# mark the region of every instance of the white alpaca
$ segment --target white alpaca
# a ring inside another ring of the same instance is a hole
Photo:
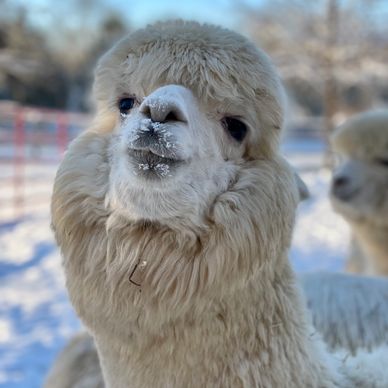
[[[388,111],[375,111],[361,114],[349,120],[336,131],[332,139],[333,149],[342,157],[342,161],[334,174],[332,183],[331,196],[333,207],[338,212],[349,222],[353,235],[351,252],[348,264],[349,271],[369,274],[388,275]]]
[[[110,388],[141,387],[387,387],[388,381],[384,367],[371,357],[340,359],[326,353],[305,316],[305,309],[287,256],[299,194],[294,174],[278,152],[278,141],[282,124],[282,88],[268,58],[240,35],[217,27],[192,23],[177,22],[157,24],[134,33],[117,44],[100,62],[96,72],[95,93],[98,103],[98,113],[94,127],[74,141],[57,173],[52,200],[52,220],[56,238],[62,252],[68,290],[73,306],[95,339],[106,386]]]

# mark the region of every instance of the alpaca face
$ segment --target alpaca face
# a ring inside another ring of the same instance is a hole
[[[384,112],[373,113],[361,115],[350,121],[338,130],[333,140],[335,150],[340,154],[342,160],[334,173],[331,188],[331,197],[334,209],[351,221],[371,221],[378,224],[388,225],[388,114]]]
[[[270,160],[277,155],[279,134],[282,123],[282,88],[266,56],[238,35],[213,26],[204,28],[195,23],[168,23],[150,27],[133,34],[121,41],[102,58],[97,68],[94,89],[98,105],[97,126],[99,131],[113,133],[109,150],[110,172],[109,191],[106,202],[112,210],[132,220],[164,221],[179,218],[185,218],[197,224],[201,223],[215,198],[229,188],[246,162],[256,160]]]
[[[111,167],[109,200],[112,207],[131,219],[164,220],[181,216],[200,217],[217,195],[226,190],[238,170],[238,165],[243,163],[242,158],[249,129],[242,119],[217,114],[216,109],[204,109],[189,89],[178,85],[167,85],[156,89],[138,102],[138,97],[123,97],[118,100],[117,113],[120,119],[115,129],[110,150]]]

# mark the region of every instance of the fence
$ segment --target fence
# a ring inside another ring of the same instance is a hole
[[[20,106],[10,102],[1,102],[0,107],[0,220],[8,219],[22,216],[48,207],[53,179],[57,166],[61,159],[69,141],[85,128],[90,119],[87,115],[46,109],[39,109]]]

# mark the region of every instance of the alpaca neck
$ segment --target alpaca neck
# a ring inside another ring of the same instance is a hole
[[[80,138],[70,149],[56,179],[53,196],[52,209],[56,238],[62,250],[67,287],[73,306],[95,339],[107,388],[185,387],[337,387],[331,374],[324,365],[318,344],[311,336],[295,280],[285,253],[290,243],[296,205],[298,197],[292,172],[281,158],[253,161],[241,170],[233,188],[219,195],[206,214],[206,225],[199,231],[183,217],[186,226],[179,229],[151,222],[132,222],[104,206],[104,189],[100,183],[110,181],[105,175],[109,168],[95,168],[95,160],[101,160],[101,166],[105,167],[104,151],[98,152],[96,159],[81,150],[94,151],[106,146],[106,142],[89,134]],[[133,270],[143,260],[147,261],[144,274],[140,276],[141,292],[129,280]],[[97,198],[87,195],[84,187],[92,187]]]
[[[371,275],[388,275],[388,227],[383,226],[370,223],[363,223],[361,224],[355,224],[353,227],[356,241],[360,248],[361,253],[363,257],[365,272]]]
[[[107,387],[111,388],[128,387],[226,387],[283,386],[286,380],[290,387],[312,386],[334,386],[332,378],[321,362],[319,350],[310,336],[309,330],[304,318],[304,311],[291,269],[286,262],[279,274],[274,276],[263,272],[261,277],[253,280],[242,289],[220,301],[209,301],[208,305],[199,316],[190,313],[172,322],[167,322],[157,331],[150,330],[144,321],[144,327],[128,328],[127,338],[116,336],[113,331],[96,332],[95,337],[99,352]]]

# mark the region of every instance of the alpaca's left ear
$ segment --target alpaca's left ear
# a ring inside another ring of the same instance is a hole
[[[301,178],[298,173],[294,172],[295,177],[298,188],[299,196],[299,201],[301,202],[310,197],[310,193],[308,188],[304,181]]]

